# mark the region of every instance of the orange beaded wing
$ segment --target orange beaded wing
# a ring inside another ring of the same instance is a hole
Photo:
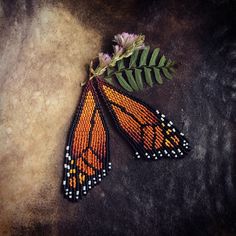
[[[109,160],[109,146],[108,144],[109,140],[108,133],[102,112],[95,89],[91,80],[86,85],[83,91],[80,103],[71,126],[68,138],[68,142],[66,147],[64,169],[64,174],[63,187],[65,196],[72,200],[76,200],[87,194],[90,189],[101,181],[103,177],[107,175],[108,170],[111,168],[111,164]]]
[[[146,104],[138,100],[106,83],[102,80],[97,78],[97,85],[112,116],[119,130],[129,142],[135,151],[136,158],[146,157],[148,159],[157,159],[163,156],[177,158],[183,156],[189,150],[189,146],[188,142],[182,133],[181,133],[174,127],[172,122],[167,120],[164,115],[157,110],[155,111]]]

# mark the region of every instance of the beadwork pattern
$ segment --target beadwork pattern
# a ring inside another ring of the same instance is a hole
[[[146,104],[103,81],[103,80],[97,77],[88,81],[84,88],[78,108],[71,126],[66,147],[65,156],[64,171],[63,188],[65,197],[72,201],[76,201],[86,195],[89,190],[101,181],[107,174],[111,167],[109,152],[109,134],[105,122],[100,103],[98,98],[97,89],[104,101],[119,131],[131,145],[135,152],[135,157],[138,159],[143,158],[152,160],[156,160],[162,157],[167,157],[174,158],[183,157],[190,149],[189,144],[183,133],[180,132],[174,127],[172,122],[167,120],[166,117],[157,110],[154,110]]]
[[[91,80],[86,85],[83,91],[80,103],[71,126],[66,147],[65,155],[63,187],[65,196],[71,200],[78,200],[84,195],[86,195],[88,191],[102,180],[102,178],[106,176],[109,169],[111,169],[111,164],[109,160],[109,143],[108,130],[107,130],[101,108],[96,91]]]
[[[100,79],[97,79],[97,85],[102,96],[115,122],[118,129],[129,142],[135,151],[135,157],[138,159],[143,157],[149,159],[156,160],[162,157],[169,157],[176,158],[184,156],[190,149],[189,144],[183,133],[179,132],[173,125],[173,122],[167,120],[164,114],[162,114],[157,110],[155,111],[146,104],[131,96],[114,87]]]

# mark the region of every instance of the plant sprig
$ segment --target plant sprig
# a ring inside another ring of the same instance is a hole
[[[153,78],[155,78],[156,83],[161,84],[163,83],[163,78],[172,79],[172,73],[174,72],[174,68],[175,62],[168,59],[168,61],[164,55],[160,55],[160,50],[161,49],[157,48],[150,52],[150,47],[144,45],[145,36],[125,33],[114,35],[114,42],[117,43],[113,46],[114,52],[112,57],[108,54],[103,53],[99,53],[98,59],[99,63],[97,67],[93,70],[93,64],[91,61],[90,68],[90,75],[89,80],[97,76],[105,80],[110,83],[112,82],[114,78],[118,81],[122,88],[130,92],[135,91],[142,90],[144,87],[144,83],[149,86],[153,87]]]
[[[172,79],[172,73],[174,72],[174,68],[175,62],[168,59],[168,61],[164,55],[160,56],[159,55],[160,50],[161,49],[157,48],[150,52],[150,47],[146,47],[145,49],[141,50],[136,50],[129,58],[120,60],[116,63],[115,67],[108,67],[105,74],[104,79],[110,81],[115,78],[116,78],[120,85],[129,92],[141,90],[144,88],[144,82],[149,86],[153,87],[153,78],[155,78],[155,82],[159,84],[163,84],[163,78]]]
[[[93,77],[102,75],[106,71],[108,67],[114,67],[118,61],[122,60],[124,58],[130,57],[133,53],[136,50],[144,47],[144,43],[145,37],[144,35],[140,35],[130,34],[124,32],[121,34],[115,35],[113,41],[117,44],[113,46],[114,52],[112,57],[111,58],[109,54],[103,53],[99,53],[98,60],[99,58],[99,64],[95,70],[94,69]]]

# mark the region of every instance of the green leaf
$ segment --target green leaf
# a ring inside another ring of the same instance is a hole
[[[112,85],[113,85],[113,81],[112,77],[105,77],[104,80],[108,83]]]
[[[172,61],[169,59],[168,60],[166,64],[166,68],[167,67],[171,66]]]
[[[164,68],[162,68],[162,71],[164,75],[167,79],[172,79],[172,75],[169,73],[168,69]]]
[[[111,75],[114,71],[114,68],[108,67],[107,70],[107,76]]]
[[[169,69],[175,65],[176,65],[176,62],[174,61],[168,60],[166,64],[166,67],[170,68]]]
[[[153,82],[151,76],[151,69],[149,68],[144,67],[145,79],[148,85],[152,87],[153,86]]]
[[[132,87],[128,84],[124,78],[123,79],[122,73],[118,72],[119,73],[115,73],[117,79],[120,85],[126,90],[130,92],[134,91],[133,90]]]
[[[160,50],[161,49],[157,48],[153,51],[149,64],[149,66],[153,66],[156,65],[156,60]]]
[[[163,67],[165,63],[166,59],[164,55],[163,55],[160,60],[158,66],[159,67]]]
[[[135,69],[135,76],[136,82],[140,90],[144,89],[143,88],[143,83],[141,74],[142,70],[140,69]]]
[[[136,66],[136,62],[138,57],[139,51],[140,50],[135,50],[133,54],[131,55],[129,64],[129,68],[134,67]]]
[[[124,62],[123,58],[121,61],[120,59],[117,63],[117,65],[118,71],[119,71],[125,68]]]
[[[148,47],[145,48],[142,53],[140,59],[139,66],[141,66],[146,65],[148,53],[150,49],[149,45]]]
[[[172,61],[170,65],[172,68],[175,64],[176,66],[176,62],[174,61]]]
[[[125,70],[125,73],[127,77],[129,83],[133,90],[134,89],[136,91],[138,91],[138,87],[133,76],[132,71],[133,70]]]
[[[162,84],[163,84],[163,81],[160,74],[160,69],[154,68],[155,80],[156,78],[157,83]]]

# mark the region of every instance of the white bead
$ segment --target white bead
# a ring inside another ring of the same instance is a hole
[[[102,179],[100,178],[97,180],[101,182]]]
[[[67,168],[67,164],[64,164],[64,168]]]
[[[69,146],[68,147],[67,145],[66,150],[69,150]]]
[[[111,162],[109,162],[108,165],[111,165]]]
[[[70,173],[67,173],[67,177],[70,177]]]
[[[171,121],[168,122],[172,125],[173,125],[173,122]]]
[[[108,168],[109,170],[112,169],[110,165]]]
[[[68,195],[68,192],[65,192],[65,195]]]
[[[95,186],[97,183],[95,180],[94,182]]]
[[[134,154],[138,155],[140,153],[137,152]]]
[[[165,118],[165,115],[164,114],[160,115],[164,118]]]
[[[139,160],[140,156],[140,155],[138,155],[137,157]]]
[[[64,190],[68,192],[70,190],[68,189]]]
[[[66,157],[70,156],[69,155],[69,153],[66,153]]]
[[[79,199],[78,195],[77,197],[76,195],[76,199]]]
[[[88,183],[88,185],[91,185],[91,180],[89,180]]]
[[[156,112],[158,115],[160,113],[157,109]]]
[[[185,135],[181,132],[180,135],[183,136]]]
[[[179,156],[175,155],[176,158]]]
[[[164,118],[161,117],[161,120],[164,121]]]
[[[66,181],[64,179],[63,184],[64,185],[66,185]]]
[[[151,156],[147,156],[148,160],[150,157]]]
[[[72,191],[70,191],[69,194],[72,194]]]
[[[146,156],[148,156],[148,153],[145,153]]]
[[[96,180],[95,176],[93,179],[94,180]]]
[[[76,195],[79,195],[79,191],[76,191]]]
[[[154,153],[153,156],[154,157],[157,155]]]
[[[159,158],[155,157],[155,161],[156,160]]]
[[[85,195],[88,193],[85,191],[82,193]]]
[[[69,162],[71,160],[71,156],[69,156],[68,158]]]
[[[70,170],[70,165],[67,165],[67,169]]]
[[[176,131],[174,127],[172,130],[174,133]]]
[[[69,198],[72,198],[72,195],[69,195]]]

